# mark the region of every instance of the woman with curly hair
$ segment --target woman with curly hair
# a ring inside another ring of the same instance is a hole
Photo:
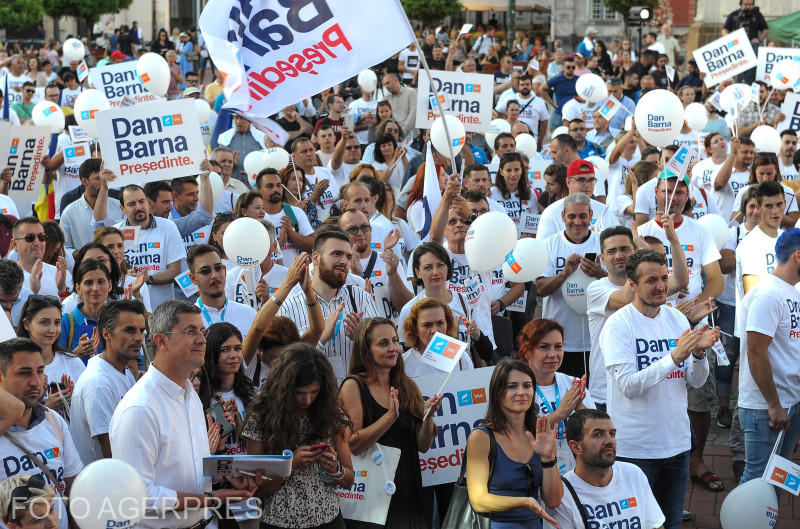
[[[429,451],[437,431],[433,416],[441,404],[441,396],[434,396],[425,403],[417,386],[406,374],[400,344],[394,324],[386,318],[372,318],[361,321],[355,331],[348,378],[342,384],[339,395],[344,409],[351,419],[353,435],[348,439],[352,453],[360,454],[371,448],[376,443],[401,449],[401,454],[394,478],[396,492],[392,495],[385,528],[427,529],[428,521],[425,513],[418,453]],[[347,528],[362,528],[377,527],[373,524],[350,521]]]
[[[287,348],[273,364],[265,384],[249,410],[242,435],[246,441],[248,454],[281,454],[285,448],[293,448],[292,471],[287,479],[272,475],[255,493],[263,499],[262,529],[283,528],[310,528],[343,529],[344,523],[339,510],[339,499],[334,490],[336,485],[348,489],[353,485],[354,477],[347,440],[349,436],[348,420],[336,399],[336,380],[330,364],[324,355],[308,344],[296,343]]]

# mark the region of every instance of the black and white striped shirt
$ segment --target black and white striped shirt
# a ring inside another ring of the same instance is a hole
[[[379,315],[375,305],[373,296],[361,288],[351,285],[347,285],[339,289],[332,299],[327,301],[318,295],[318,299],[322,310],[322,315],[324,319],[343,302],[345,303],[344,315],[353,312],[364,312],[362,319],[373,318]],[[341,382],[347,375],[353,343],[345,334],[344,324],[342,320],[338,333],[325,344],[319,344],[318,348],[327,356],[333,368],[337,381]],[[301,291],[288,297],[281,306],[276,315],[287,317],[294,321],[301,336],[310,326],[305,294]]]

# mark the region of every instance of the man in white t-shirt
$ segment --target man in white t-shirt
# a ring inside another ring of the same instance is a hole
[[[565,229],[548,237],[544,241],[548,251],[548,264],[541,276],[536,279],[537,293],[544,298],[542,313],[542,317],[557,321],[570,331],[564,336],[564,357],[560,371],[573,376],[580,377],[587,373],[590,347],[590,334],[586,315],[574,311],[567,303],[561,290],[565,282],[575,281],[579,277],[584,275],[594,279],[599,279],[607,275],[597,261],[597,257],[600,252],[599,238],[595,232],[590,229],[592,214],[589,197],[582,193],[574,193],[565,198],[563,204],[562,219],[565,225]],[[569,279],[577,271],[578,276]]]
[[[398,57],[398,69],[401,73],[403,84],[407,85],[412,84],[415,79],[420,66],[420,55],[415,42],[411,42],[407,48],[401,51]]]
[[[717,175],[727,159],[727,153],[728,145],[724,137],[719,132],[712,132],[705,137],[704,144],[708,156],[696,163],[690,170],[691,180],[691,184],[706,191],[710,195],[714,190],[714,185]]]
[[[742,301],[742,320],[746,333],[746,339],[741,340],[739,407],[738,413],[745,437],[745,467],[742,482],[761,477],[779,434],[783,430],[784,438],[776,454],[791,460],[800,434],[800,372],[797,368],[800,362],[800,294],[794,286],[800,281],[800,229],[792,228],[780,235],[775,246],[777,264],[771,274],[763,277],[747,294]]]
[[[310,251],[313,244],[313,235],[314,231],[304,211],[299,208],[282,202],[283,190],[280,176],[268,170],[262,170],[257,177],[258,190],[264,199],[265,219],[270,221],[274,227],[279,244],[279,253],[273,254],[272,259],[277,260],[283,259],[283,263],[290,265],[300,252]]]
[[[83,466],[66,422],[59,415],[42,404],[46,382],[44,374],[44,363],[39,345],[26,338],[14,338],[0,343],[0,389],[22,402],[23,406],[16,405],[10,422],[0,423],[0,451],[3,463],[0,467],[0,481],[19,475],[41,475],[49,486],[57,488],[59,496],[68,496],[72,482]],[[56,501],[60,529],[68,529],[67,508],[58,497]],[[36,456],[38,461],[50,472],[43,472],[12,439]],[[58,482],[51,482],[50,475]]]
[[[608,411],[618,428],[617,438],[619,459],[636,464],[644,471],[656,498],[666,518],[664,528],[674,529],[680,526],[689,471],[690,425],[686,409],[688,405],[686,383],[698,387],[704,384],[710,372],[704,352],[719,338],[719,332],[704,325],[690,331],[690,323],[680,311],[665,305],[669,286],[669,276],[665,255],[652,250],[639,250],[629,258],[626,267],[629,284],[634,292],[633,302],[623,307],[608,318],[601,334],[601,339],[608,378]]]
[[[798,139],[796,131],[790,128],[781,131],[781,147],[779,159],[781,176],[783,181],[795,181],[798,177],[798,169],[794,166],[793,159],[794,155],[797,150]]]
[[[730,219],[732,213],[735,197],[741,187],[748,185],[750,176],[750,168],[755,156],[754,143],[748,138],[731,138],[730,143],[730,154],[716,176],[714,183],[714,190],[712,194],[716,202],[721,215],[726,219]]]
[[[98,326],[103,353],[89,359],[86,369],[78,379],[73,390],[70,411],[70,431],[76,442],[82,461],[87,464],[102,458],[112,458],[112,453],[108,432],[114,410],[126,393],[135,383],[135,377],[127,366],[131,362],[135,362],[144,343],[146,309],[139,300],[111,300],[101,308],[98,317]]]
[[[292,153],[296,166],[303,170],[310,188],[304,191],[304,196],[316,204],[320,221],[322,221],[329,216],[331,207],[339,197],[339,186],[330,171],[324,167],[316,166],[316,159],[313,145],[307,137],[301,137],[292,142]]]
[[[491,193],[492,182],[489,175],[489,169],[485,166],[481,164],[473,164],[466,167],[464,173],[464,187],[465,191],[478,191],[484,195],[485,199],[489,206],[490,211],[499,212],[506,215],[505,207],[488,195]]]
[[[336,142],[336,133],[331,125],[326,122],[319,127],[314,135],[314,142],[318,144],[319,148],[316,152],[316,154],[323,166],[327,166],[333,155]]]
[[[576,461],[576,468],[562,477],[571,487],[565,487],[561,503],[557,508],[548,510],[562,528],[579,528],[584,526],[581,509],[590,527],[636,527],[642,529],[662,528],[665,518],[650,488],[647,477],[641,469],[633,464],[616,461],[616,429],[608,414],[599,409],[581,409],[574,412],[566,422],[566,437]]]
[[[9,248],[17,251],[19,264],[22,268],[25,276],[23,286],[30,289],[34,294],[56,296],[68,294],[67,285],[71,283],[71,276],[67,270],[66,260],[59,256],[57,266],[42,262],[47,236],[40,221],[35,217],[25,217],[16,222],[12,230],[13,238]]]
[[[569,194],[583,194],[588,198],[591,210],[591,228],[596,231],[617,225],[616,218],[611,208],[599,201],[590,198],[595,192],[597,182],[594,165],[587,161],[578,159],[568,165],[567,172],[567,187]],[[551,203],[542,213],[537,233],[537,238],[546,238],[564,229],[564,223],[562,215],[566,198]]]
[[[177,227],[171,220],[153,216],[150,212],[149,202],[142,188],[137,185],[129,185],[122,188],[121,201],[125,218],[114,226],[124,232],[126,228],[136,226],[140,227],[137,244],[124,252],[127,261],[137,274],[147,269],[147,283],[149,287],[151,306],[154,308],[165,301],[174,298],[173,280],[181,271],[181,265],[186,256],[184,244]],[[96,219],[98,213],[96,208]]]
[[[353,115],[354,131],[360,145],[366,146],[369,143],[368,138],[368,129],[376,122],[377,102],[372,92],[367,92],[361,88],[361,98],[353,100],[348,106],[347,111],[349,114]]]
[[[335,184],[340,188],[348,183],[350,174],[354,168],[361,163],[361,146],[360,141],[353,132],[349,131],[344,125],[342,131],[342,137],[336,145],[330,160],[326,165],[326,169],[330,171],[334,178]]]
[[[0,78],[0,90],[6,91],[6,84],[8,87],[8,93],[4,95],[6,99],[6,104],[10,107],[14,104],[22,101],[22,87],[25,82],[35,82],[29,76],[24,73],[26,68],[25,60],[22,55],[16,55],[11,58],[6,75]]]
[[[519,104],[520,108],[519,120],[527,124],[533,135],[536,137],[540,147],[547,130],[547,123],[549,116],[544,100],[535,95],[532,91],[532,79],[528,73],[519,77],[518,82],[519,90],[516,99]],[[506,107],[508,100],[500,100],[495,108],[496,111],[502,114],[506,113]]]

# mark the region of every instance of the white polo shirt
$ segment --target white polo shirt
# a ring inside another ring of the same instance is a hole
[[[222,309],[217,309],[203,303],[202,297],[198,297],[197,301],[195,305],[201,308],[203,322],[206,328],[216,323],[223,322],[231,323],[240,330],[244,339],[249,331],[257,312],[251,306],[231,300],[226,298],[225,303]]]

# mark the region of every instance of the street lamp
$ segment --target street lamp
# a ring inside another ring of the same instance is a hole
[[[653,12],[650,7],[642,6],[634,6],[629,9],[628,16],[628,27],[638,27],[638,33],[639,41],[638,52],[640,56],[642,52],[642,26],[653,19]]]

